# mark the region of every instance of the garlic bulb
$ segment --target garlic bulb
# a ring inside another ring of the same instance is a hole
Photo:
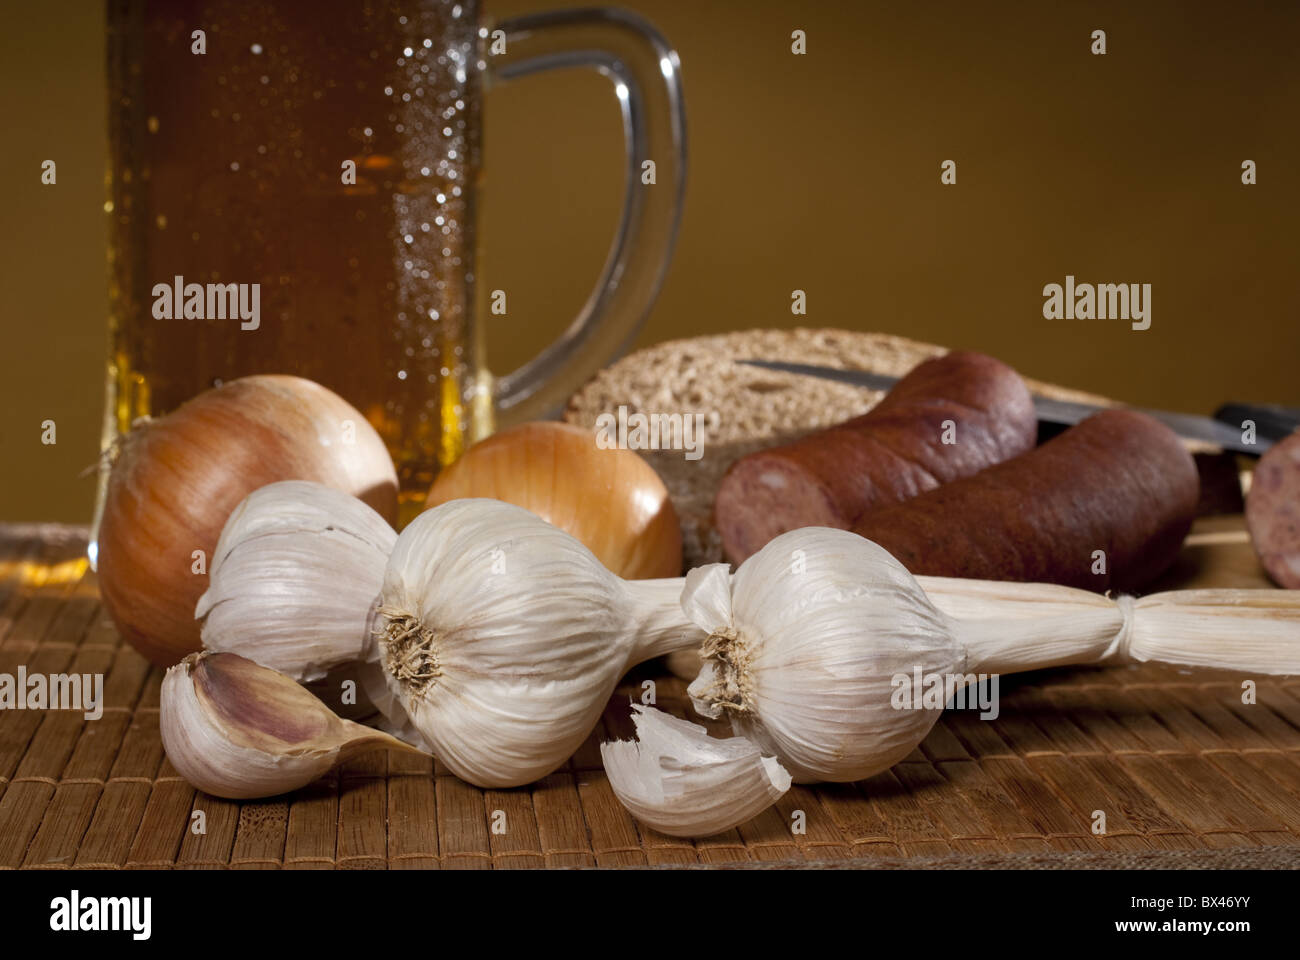
[[[713,739],[702,726],[684,721],[652,708],[633,703],[633,720],[639,740],[602,743],[601,754],[610,784],[619,800],[641,821],[663,833],[676,836],[702,837],[722,832],[757,815],[785,794],[792,782],[790,775],[774,758],[764,757],[753,743],[742,738]]]
[[[679,521],[666,487],[653,468],[636,451],[600,448],[592,431],[559,422],[543,421],[521,424],[488,437],[471,447],[463,457],[441,472],[428,493],[429,508],[456,498],[489,497],[524,507],[580,540],[614,573],[627,579],[674,577],[682,572],[682,544]]]
[[[459,499],[421,513],[398,537],[384,573],[377,643],[388,684],[408,717],[439,759],[461,778],[484,787],[509,787],[533,781],[560,766],[590,733],[620,677],[631,665],[703,639],[680,614],[678,580],[623,581],[608,571],[582,543],[521,507],[486,499]]]
[[[398,535],[379,514],[362,501],[343,492],[314,483],[287,480],[262,487],[244,499],[229,516],[213,554],[207,591],[200,597],[194,616],[202,620],[202,641],[205,649],[239,654],[301,682],[319,681],[333,668],[372,657],[376,612],[385,563]]]
[[[887,768],[919,744],[942,710],[901,708],[895,705],[896,684],[918,676],[958,680],[962,687],[979,676],[1083,663],[1147,660],[1285,674],[1300,672],[1300,592],[1269,590],[1196,590],[1111,600],[1088,591],[1051,585],[1003,583],[924,577],[930,595],[886,550],[848,531],[806,527],[778,537],[746,561],[731,579],[724,563],[696,569],[687,576],[682,599],[684,613],[709,636],[702,648],[704,666],[688,690],[697,711],[708,717],[728,716],[735,731],[779,759],[798,781],[858,781]]]
[[[289,678],[235,654],[192,654],[167,671],[162,684],[159,721],[162,740],[169,761],[188,782],[211,795],[234,799],[273,796],[304,786],[325,773],[336,763],[366,749],[385,748],[415,753],[421,752],[379,731],[338,718],[321,702]]]
[[[363,498],[388,519],[396,519],[397,476],[382,439],[358,410],[324,387],[296,376],[248,376],[207,391],[163,417],[138,423],[121,441],[113,456],[98,536],[97,572],[103,603],[125,639],[154,663],[166,667],[200,647],[200,631],[192,613],[207,584],[207,566],[229,513],[249,492],[276,480],[297,479],[317,481]]]
[[[733,585],[726,563],[693,569],[686,578],[681,602],[686,615],[709,635],[702,648],[703,669],[687,690],[697,711],[710,718],[728,716],[736,733],[750,739],[767,755],[775,755],[799,782],[857,780],[884,769],[906,756],[926,734],[939,715],[935,710],[898,710],[891,707],[892,678],[899,674],[964,672],[965,656],[944,615],[933,606],[911,575],[884,549],[854,534],[827,528],[806,528],[779,536],[739,566]]]

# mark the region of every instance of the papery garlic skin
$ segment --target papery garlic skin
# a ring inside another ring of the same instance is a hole
[[[742,564],[732,579],[724,563],[698,568],[687,574],[681,603],[687,616],[710,635],[703,648],[704,667],[688,691],[698,712],[709,717],[728,716],[736,733],[753,741],[766,754],[775,755],[798,782],[861,780],[893,765],[917,746],[941,714],[940,709],[895,709],[893,678],[899,675],[964,673],[965,649],[954,637],[951,622],[932,605],[912,575],[883,548],[848,531],[826,528],[804,528],[778,536]]]
[[[389,559],[382,588],[378,646],[390,689],[436,756],[461,778],[482,787],[509,787],[533,781],[562,765],[590,733],[621,675],[631,663],[668,650],[661,642],[676,635],[685,646],[701,638],[672,603],[679,589],[676,581],[641,581],[628,585],[608,571],[583,544],[522,508],[488,499],[454,500],[422,513],[400,534]]]
[[[236,507],[225,524],[211,561],[208,588],[199,600],[194,616],[203,620],[202,641],[207,650],[237,653],[303,682],[319,680],[335,667],[370,657],[383,569],[398,536],[386,520],[364,502],[348,494],[316,483],[286,480],[259,488]]]
[[[704,837],[720,833],[746,822],[780,799],[793,783],[790,775],[775,758],[763,756],[756,744],[742,738],[720,739],[710,737],[704,727],[676,718],[653,708],[633,704],[633,718],[638,740],[602,743],[601,753],[608,779],[617,797],[638,820],[663,833],[675,836]]]
[[[419,752],[383,733],[338,718],[326,706],[291,679],[235,654],[192,654],[166,672],[161,686],[159,727],[169,763],[192,785],[214,796],[237,799],[273,796],[299,788],[322,776],[340,760],[367,748],[380,747]]]

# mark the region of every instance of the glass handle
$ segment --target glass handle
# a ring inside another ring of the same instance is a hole
[[[551,415],[600,367],[627,348],[641,327],[664,279],[680,220],[685,182],[686,158],[685,118],[678,56],[652,24],[630,12],[609,8],[588,8],[534,14],[506,20],[489,29],[504,31],[506,51],[487,58],[488,83],[506,81],[555,68],[584,67],[595,69],[614,83],[622,114],[626,152],[624,203],[618,229],[597,284],[580,312],[561,335],[534,358],[496,381],[495,400],[501,425]],[[642,164],[649,159],[655,163],[655,184],[642,183]],[[492,43],[493,34],[483,41],[489,50]]]

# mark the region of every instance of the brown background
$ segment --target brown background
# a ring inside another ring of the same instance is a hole
[[[691,158],[686,210],[673,267],[640,342],[754,326],[822,325],[882,330],[994,353],[1030,375],[1144,404],[1206,412],[1227,398],[1300,404],[1300,286],[1297,282],[1300,132],[1300,4],[1157,3],[820,3],[645,0],[626,4],[649,16],[680,50],[686,89]],[[105,149],[103,9],[89,3],[25,5],[0,28],[4,212],[0,247],[0,519],[88,520],[94,482],[77,476],[96,456],[101,413],[106,302],[103,216]],[[486,128],[488,285],[509,289],[511,311],[490,334],[492,365],[500,373],[530,356],[576,313],[598,271],[618,213],[621,145],[616,106],[606,80],[570,73],[532,78],[488,95]],[[1071,273],[1080,281],[1152,283],[1153,328],[1133,333],[1123,321],[1044,321],[1041,289]],[[491,3],[495,16],[556,6],[552,0]],[[808,290],[808,317],[790,316],[790,290]],[[789,35],[797,27],[808,32],[808,55],[791,56]],[[1089,33],[1106,29],[1109,54],[1090,56]],[[940,186],[939,164],[957,160],[957,186]],[[58,161],[58,185],[40,185],[40,163]],[[1258,186],[1239,183],[1244,158],[1258,162]],[[58,445],[40,445],[40,422],[57,421]]]

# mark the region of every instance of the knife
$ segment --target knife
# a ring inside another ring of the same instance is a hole
[[[1300,426],[1300,415],[1286,430],[1285,414],[1300,414],[1285,408],[1231,404],[1221,407],[1217,415],[1221,419],[1168,411],[1133,408],[1165,424],[1181,437],[1211,443],[1225,450],[1254,455],[1261,455],[1276,441]],[[738,362],[760,368],[803,375],[887,392],[900,378],[871,372],[780,361],[748,359]],[[1038,420],[1045,424],[1073,425],[1106,407],[1033,395]],[[1259,422],[1254,444],[1244,442],[1240,420],[1253,418]]]

